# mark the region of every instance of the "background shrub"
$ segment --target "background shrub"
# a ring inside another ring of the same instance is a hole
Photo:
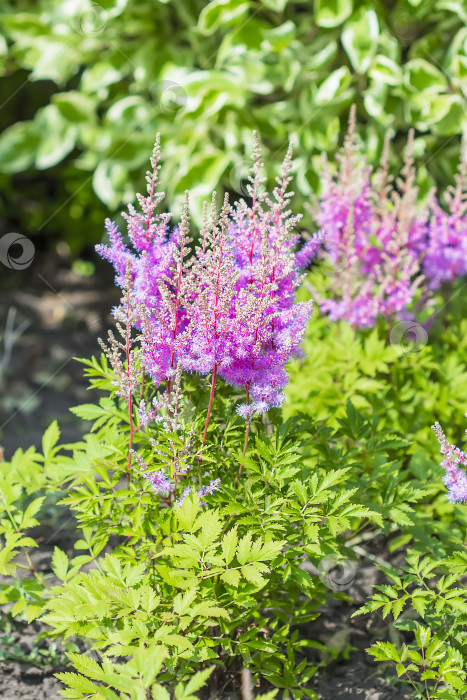
[[[317,170],[320,151],[334,152],[351,103],[356,101],[370,162],[378,157],[384,134],[389,128],[396,130],[396,155],[403,148],[408,124],[416,126],[415,154],[426,163],[419,168],[419,178],[426,189],[433,178],[441,184],[451,180],[458,155],[458,138],[465,124],[464,102],[467,86],[466,10],[463,3],[438,0],[364,3],[354,0],[291,2],[284,0],[214,0],[207,4],[198,0],[114,0],[66,2],[62,0],[22,0],[1,5],[0,67],[5,98],[0,118],[4,132],[0,139],[0,184],[4,192],[1,214],[9,213],[19,230],[63,237],[75,251],[100,238],[104,209],[117,210],[141,185],[140,172],[157,130],[161,132],[166,155],[165,178],[169,206],[179,204],[184,190],[189,187],[199,216],[201,200],[221,181],[224,188],[242,194],[242,181],[248,169],[244,154],[251,151],[251,130],[257,127],[274,161],[291,136],[296,143],[297,209],[319,185]]]
[[[467,389],[467,374],[465,368],[467,360],[465,305],[465,282],[462,277],[453,288],[446,289],[435,297],[432,321],[424,324],[413,321],[395,321],[391,323],[382,319],[373,329],[356,331],[344,320],[332,322],[315,310],[303,345],[306,355],[303,360],[294,362],[290,369],[291,380],[287,390],[286,416],[301,411],[316,419],[339,419],[346,415],[346,403],[349,399],[359,410],[372,411],[381,428],[396,432],[408,441],[406,452],[410,457],[410,470],[413,476],[432,486],[437,484],[443,496],[442,512],[446,514],[438,443],[430,427],[437,420],[443,425],[449,426],[450,436],[460,444],[465,441],[465,393]]]

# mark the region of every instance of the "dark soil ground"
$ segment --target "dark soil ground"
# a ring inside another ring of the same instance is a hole
[[[110,312],[119,297],[118,290],[112,284],[113,278],[109,264],[99,263],[94,275],[84,278],[56,259],[46,257],[24,271],[0,270],[0,339],[3,335],[8,314],[15,316],[15,329],[23,324],[25,328],[14,344],[11,356],[2,374],[2,357],[4,349],[0,341],[0,440],[7,458],[19,447],[31,445],[40,446],[43,431],[55,417],[59,420],[63,440],[67,442],[79,438],[82,425],[69,411],[70,407],[91,399],[86,391],[87,384],[83,376],[83,366],[75,359],[101,353],[97,338],[105,335],[112,322]]]
[[[7,460],[18,447],[40,446],[43,431],[53,419],[58,418],[64,442],[78,440],[82,429],[81,422],[68,411],[70,407],[90,399],[82,375],[82,367],[73,357],[88,357],[99,351],[97,336],[104,336],[111,321],[109,311],[118,298],[118,292],[112,288],[112,276],[107,265],[98,265],[93,277],[85,277],[71,271],[56,259],[37,260],[27,271],[1,271],[0,333],[2,337],[8,313],[16,309],[15,328],[24,322],[27,326],[15,343],[7,365],[1,373],[3,348],[0,343],[0,442]],[[387,543],[381,538],[364,545],[365,557],[361,557],[350,586],[346,591],[352,602],[332,600],[320,618],[306,628],[307,635],[336,649],[336,658],[329,657],[327,665],[319,669],[310,683],[321,699],[402,700],[413,696],[395,683],[392,674],[372,662],[365,650],[374,639],[390,639],[395,632],[377,615],[351,618],[381,574],[370,558],[377,556],[387,558]],[[47,665],[38,666],[35,638],[39,629],[37,624],[10,623],[5,615],[0,630],[0,700],[53,700],[60,697],[60,684],[52,674],[64,669]],[[49,571],[53,547],[57,543],[62,549],[71,551],[74,535],[72,518],[63,517],[62,522],[48,533],[44,532],[44,545],[33,553],[34,564],[42,571]]]

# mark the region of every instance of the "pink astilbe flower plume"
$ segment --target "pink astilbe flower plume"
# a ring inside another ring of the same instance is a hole
[[[164,198],[164,194],[156,191],[160,166],[160,140],[158,135],[151,158],[151,170],[146,173],[147,196],[137,195],[140,211],[130,204],[127,212],[123,212],[122,216],[126,223],[128,237],[133,249],[132,251],[125,245],[122,235],[114,222],[106,219],[106,227],[110,241],[110,246],[97,245],[96,250],[114,265],[116,272],[116,282],[120,287],[124,284],[126,268],[129,262],[132,275],[132,289],[136,302],[143,305],[148,312],[158,308],[161,301],[159,281],[169,275],[173,262],[174,251],[176,247],[178,230],[169,231],[170,213],[156,213],[156,208]]]
[[[206,486],[202,487],[196,491],[197,495],[201,499],[205,496],[211,494],[215,491],[219,490],[221,482],[219,478],[213,480]],[[176,504],[179,508],[182,506],[184,501],[189,494],[192,490],[192,487],[188,486],[183,490],[178,500],[177,498]],[[205,503],[201,500],[201,506]]]
[[[130,276],[132,296],[138,312],[132,323],[139,331],[141,365],[157,387],[164,384],[169,408],[177,369],[211,375],[211,390],[203,441],[205,440],[217,379],[221,378],[230,384],[245,391],[246,403],[238,412],[249,420],[253,414],[281,404],[288,377],[285,367],[290,358],[300,356],[300,346],[312,308],[312,302],[295,303],[295,292],[301,280],[301,272],[316,254],[320,244],[320,236],[314,236],[299,249],[300,236],[296,229],[301,216],[294,216],[289,207],[293,193],[287,190],[291,181],[292,149],[288,151],[271,197],[263,190],[261,153],[258,139],[254,133],[253,165],[248,191],[252,203],[239,200],[232,209],[226,195],[219,215],[214,194],[210,214],[205,204],[202,227],[194,254],[191,247],[189,205],[187,194],[179,227],[169,230],[170,214],[157,215],[155,209],[164,196],[156,191],[160,157],[159,140],[156,141],[147,178],[147,195],[138,197],[140,212],[130,206],[125,218],[131,248],[126,246],[115,224],[107,222],[110,246],[98,246],[98,251],[115,266],[117,284],[123,285],[126,278]],[[142,415],[146,425],[149,417],[143,406]]]
[[[237,318],[239,322],[237,349],[234,360],[224,373],[225,379],[232,384],[246,389],[248,403],[238,408],[241,415],[248,417],[254,412],[263,412],[271,406],[280,405],[283,400],[282,391],[287,383],[288,377],[285,367],[290,358],[300,354],[300,346],[312,309],[312,302],[294,303],[295,291],[301,280],[300,269],[308,264],[319,248],[319,241],[314,237],[297,252],[300,235],[295,231],[301,216],[293,216],[288,206],[293,193],[287,191],[291,179],[292,149],[290,145],[271,198],[260,189],[265,179],[259,176],[262,168],[260,147],[255,134],[252,174],[247,188],[252,201],[251,207],[241,199],[234,208],[230,230],[237,265],[240,270]]]
[[[412,154],[413,133],[409,135],[404,167],[393,185],[388,175],[389,138],[386,140],[380,167],[373,176],[363,156],[355,135],[355,107],[350,114],[348,131],[343,148],[337,157],[340,167],[335,175],[331,175],[326,163],[324,169],[323,193],[315,214],[320,227],[331,268],[326,293],[315,295],[321,308],[332,319],[346,318],[354,326],[373,326],[379,314],[388,317],[404,314],[414,301],[417,291],[424,281],[421,266],[426,247],[428,210],[426,206],[419,212]]]
[[[188,274],[190,262],[186,260],[192,240],[189,236],[190,225],[188,193],[186,194],[180,225],[172,236],[170,254],[171,262],[166,272],[159,272],[157,268],[141,267],[139,272],[148,280],[147,287],[157,284],[157,296],[150,297],[153,304],[148,306],[143,299],[141,303],[142,351],[143,365],[156,384],[171,380],[178,362],[186,353],[190,343],[190,331],[192,324],[188,317],[189,303],[194,291],[190,285],[191,278]],[[155,281],[151,278],[159,273]],[[148,259],[147,255],[143,254],[143,258]]]
[[[461,153],[461,157],[458,172],[456,176],[456,186],[448,189],[446,196],[448,211],[443,210],[438,201],[434,200],[432,204],[432,212],[429,224],[428,246],[424,262],[424,272],[429,281],[430,289],[436,289],[443,283],[452,281],[458,276],[467,274],[467,141],[464,141]]]
[[[173,487],[172,483],[162,471],[148,471],[149,468],[145,460],[136,452],[132,449],[131,454],[136,464],[145,470],[143,474],[144,478],[148,481],[153,491],[157,494],[167,497]]]
[[[232,328],[235,321],[235,300],[237,289],[238,272],[235,266],[231,243],[228,236],[230,206],[226,194],[220,216],[216,211],[216,198],[213,194],[211,217],[211,222],[205,221],[205,228],[202,232],[203,248],[198,247],[192,271],[197,289],[196,299],[191,308],[192,330],[190,343],[184,365],[188,369],[206,374],[228,366],[231,361]]]
[[[440,465],[445,469],[446,473],[443,480],[448,489],[448,498],[451,502],[456,503],[467,502],[467,453],[448,442],[439,423],[435,423],[432,428],[439,442],[441,454],[445,457]]]

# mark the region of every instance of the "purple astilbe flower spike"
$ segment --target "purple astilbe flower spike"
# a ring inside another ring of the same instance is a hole
[[[205,440],[217,377],[245,390],[248,408],[240,409],[240,415],[250,415],[281,404],[287,379],[286,364],[291,357],[300,356],[300,344],[313,307],[311,302],[295,303],[295,291],[301,280],[301,271],[318,251],[321,235],[313,237],[298,251],[300,237],[296,228],[300,217],[293,215],[289,208],[292,192],[287,191],[291,179],[292,151],[289,147],[271,198],[262,189],[260,146],[255,133],[252,175],[249,189],[251,205],[241,199],[232,211],[226,198],[218,216],[214,197],[210,218],[205,207],[199,244],[194,255],[189,257],[191,239],[187,196],[179,227],[170,232],[168,228],[169,215],[158,216],[154,209],[164,196],[156,192],[160,153],[158,140],[151,161],[152,169],[147,175],[148,195],[138,198],[141,212],[130,206],[125,218],[132,249],[127,248],[114,224],[108,223],[110,246],[98,246],[99,252],[113,263],[117,274],[116,281],[120,284],[124,268],[131,276],[132,292],[139,311],[134,323],[140,334],[142,365],[157,386],[165,382],[167,407],[174,389],[176,368],[212,375],[210,399],[203,440]]]
[[[201,505],[206,505],[202,500],[204,496],[212,494],[215,491],[219,490],[222,481],[218,478],[217,479],[211,480],[209,484],[197,490],[196,492],[201,501]],[[180,496],[176,501],[176,506],[181,507],[184,501],[188,495],[191,491],[191,487],[187,486],[183,491]]]
[[[146,403],[143,399],[139,403],[137,411],[139,420],[139,427],[143,427],[148,425],[152,422],[158,420],[157,412],[156,408],[152,409],[148,408]]]
[[[466,470],[467,464],[467,453],[448,442],[439,423],[435,423],[432,428],[439,442],[441,454],[445,457],[440,465],[445,469],[446,473],[443,480],[448,490],[448,498],[451,502],[456,503],[467,502],[467,474]]]
[[[188,495],[191,491],[191,487],[187,486],[182,492],[180,496],[176,501],[176,505],[180,508],[183,504],[184,501]]]
[[[355,134],[355,108],[350,113],[349,128],[342,151],[337,157],[341,167],[333,177],[325,166],[323,192],[316,216],[322,232],[329,261],[336,271],[330,278],[326,294],[315,295],[322,310],[332,319],[345,318],[354,326],[373,326],[378,315],[389,316],[404,315],[413,302],[418,290],[425,283],[421,268],[426,247],[428,231],[427,226],[428,206],[418,211],[418,189],[416,185],[412,154],[413,132],[409,136],[404,166],[393,187],[388,174],[388,158],[389,140],[386,139],[381,165],[373,177],[357,142]]]
[[[217,479],[211,480],[207,486],[203,487],[197,491],[197,493],[200,499],[201,505],[206,505],[202,499],[207,495],[211,495],[215,491],[220,490],[221,481],[218,477]]]
[[[173,488],[173,486],[165,474],[161,471],[154,472],[146,471],[143,475],[150,484],[153,491],[157,494],[166,497]],[[132,448],[131,454],[136,464],[145,470],[149,469],[148,465],[144,459],[134,450]]]
[[[307,265],[319,248],[319,241],[315,236],[298,252],[299,236],[295,229],[301,217],[293,216],[288,207],[293,193],[289,191],[292,150],[290,146],[282,166],[272,198],[259,190],[263,181],[259,174],[262,167],[260,149],[255,135],[254,162],[248,190],[252,200],[250,208],[243,199],[236,204],[232,214],[233,224],[229,230],[237,266],[240,271],[235,310],[237,324],[232,363],[219,371],[229,383],[246,389],[247,403],[238,413],[249,418],[255,412],[262,412],[272,406],[279,405],[284,401],[282,392],[288,379],[285,367],[289,359],[300,354],[300,344],[312,310],[312,302],[296,304],[294,300],[295,291],[301,280],[299,270]]]
[[[183,361],[185,368],[204,374],[216,371],[221,366],[226,366],[230,363],[231,337],[232,324],[235,320],[233,313],[237,288],[238,273],[234,264],[231,242],[228,238],[229,215],[230,209],[227,194],[219,218],[216,212],[216,198],[213,194],[211,223],[203,233],[203,248],[198,248],[192,271],[198,291],[196,301],[191,308],[192,330],[190,338],[190,346]]]
[[[157,472],[152,472],[144,474],[145,478],[147,479],[155,493],[160,495],[167,496],[173,488],[173,486],[170,481],[167,477],[161,470]]]
[[[149,261],[140,253],[145,252],[152,263],[156,265],[157,277],[167,271],[171,262],[170,251],[166,250],[168,241],[168,224],[170,220],[170,214],[156,214],[156,208],[164,198],[164,194],[156,191],[157,184],[160,167],[160,138],[158,134],[150,161],[152,169],[146,173],[147,191],[147,196],[137,195],[141,211],[139,213],[131,204],[122,215],[126,222],[128,235],[133,247],[137,254],[132,253],[123,242],[122,236],[114,222],[106,219],[106,227],[110,241],[110,246],[100,245],[96,246],[96,250],[113,264],[117,272],[116,283],[123,286],[127,264],[130,260],[133,278],[136,279],[135,293],[144,296],[140,301],[147,302],[146,294],[154,294],[157,298],[157,283],[152,286],[140,288],[138,283],[147,281],[145,276],[138,273],[138,264],[142,262],[147,266]]]
[[[130,262],[130,269],[134,272],[136,258],[124,244],[122,235],[113,221],[106,219],[105,226],[109,238],[110,246],[100,244],[96,246],[97,252],[112,263],[117,274],[115,280],[118,286],[123,287],[125,282],[125,275],[127,267],[127,263]]]
[[[303,270],[308,267],[313,260],[317,257],[318,253],[322,246],[324,237],[321,231],[312,235],[310,239],[295,253],[295,262],[297,270]]]
[[[186,369],[203,374],[212,373],[210,396],[202,441],[204,446],[210,418],[218,372],[229,365],[232,360],[232,332],[236,320],[234,308],[238,273],[235,267],[228,232],[230,206],[226,193],[220,216],[216,211],[216,196],[213,192],[211,218],[211,225],[205,217],[202,235],[203,246],[197,248],[196,255],[191,272],[197,289],[196,298],[190,308],[190,336],[187,350],[182,359],[182,364]]]
[[[121,213],[126,223],[128,236],[133,248],[133,252],[124,245],[122,237],[115,224],[108,220],[106,225],[110,240],[110,246],[96,245],[97,251],[114,265],[116,272],[116,283],[122,286],[127,265],[131,265],[132,287],[135,303],[144,307],[149,317],[158,310],[162,303],[161,290],[161,282],[171,276],[179,233],[177,228],[170,232],[168,226],[171,215],[166,213],[158,214],[156,208],[164,198],[164,194],[156,191],[160,166],[160,140],[158,135],[151,158],[151,170],[146,173],[147,196],[138,195],[139,212],[130,204],[127,212]],[[140,319],[138,325],[142,324]]]
[[[446,198],[448,207],[447,211],[443,210],[438,201],[434,200],[432,204],[432,212],[429,225],[428,246],[424,262],[424,272],[429,281],[430,289],[437,289],[443,282],[451,282],[458,276],[467,274],[467,141],[464,140],[459,167],[456,177],[456,186],[448,189]]]
[[[193,322],[188,315],[190,304],[195,293],[190,284],[194,279],[186,273],[189,266],[186,259],[192,240],[189,236],[190,223],[188,193],[186,193],[180,226],[173,237],[170,251],[171,263],[166,272],[159,272],[153,268],[143,269],[140,273],[146,281],[146,286],[157,286],[158,294],[153,303],[142,302],[142,346],[143,362],[149,374],[157,384],[167,380],[169,395],[171,390],[170,385],[178,363],[187,352],[193,342],[190,334]]]
[[[361,151],[355,135],[355,107],[350,112],[348,132],[345,137],[343,147],[336,157],[339,167],[336,175],[332,176],[325,153],[323,157],[323,185],[321,199],[317,208],[317,217],[323,237],[324,247],[332,264],[336,266],[339,272],[345,273],[346,277],[353,278],[349,274],[356,262],[364,259],[369,247],[368,239],[371,234],[371,187],[370,183],[371,169],[362,157]]]
[[[220,489],[221,481],[218,477],[217,479],[211,480],[209,484],[198,491],[198,495],[201,497],[210,494],[211,494],[215,491]]]

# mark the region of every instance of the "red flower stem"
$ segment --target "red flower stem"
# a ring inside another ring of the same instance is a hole
[[[133,411],[132,398],[131,393],[127,398],[127,403],[129,415],[130,432],[129,441],[128,457],[127,470],[127,484],[129,487],[130,481],[131,454],[132,451],[134,431],[135,433],[133,422],[133,416],[132,409]]]
[[[208,409],[205,426],[203,436],[202,444],[204,447],[210,418],[215,389],[217,374],[217,365],[214,365],[212,376],[211,388]]]
[[[247,418],[245,437],[243,452],[242,454],[245,455],[247,450],[248,440],[250,428],[250,417]],[[241,470],[241,466],[240,464],[240,468]]]
[[[210,395],[207,416],[203,436],[202,445],[204,448],[210,417],[215,389],[217,374],[217,365],[215,364],[213,369]],[[223,252],[224,232],[223,226],[221,229],[221,234],[219,250],[219,258],[216,283],[217,285],[217,289],[219,289],[220,276],[222,265]],[[214,314],[214,335],[217,339],[217,323],[218,311],[217,311],[219,296],[218,290],[215,295]]]
[[[181,245],[180,250],[180,262],[178,272],[177,284],[176,291],[176,298],[174,318],[174,323],[172,331],[172,338],[171,361],[170,367],[173,369],[175,361],[175,340],[177,335],[179,314],[180,308],[180,297],[182,278],[183,267],[183,263],[185,244],[185,236],[183,236]]]
[[[250,416],[249,414],[247,418],[245,439],[243,451],[243,455],[247,454],[246,453],[248,441],[250,426]],[[246,388],[246,397],[247,405],[251,404],[250,403],[250,394],[249,385],[247,385]]]
[[[133,443],[134,430],[133,417],[133,396],[130,390],[126,398],[129,416],[130,435],[129,440],[128,458],[127,467],[127,484],[129,487],[130,481],[131,455]],[[130,335],[131,331],[130,322],[130,296],[128,291],[127,294],[126,325],[126,340],[125,349],[127,366],[126,373],[128,380],[130,377]]]

